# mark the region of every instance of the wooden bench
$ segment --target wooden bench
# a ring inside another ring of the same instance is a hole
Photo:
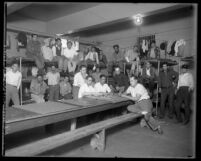
[[[72,142],[90,135],[93,135],[93,137],[99,135],[99,139],[95,141],[101,143],[102,147],[97,149],[104,152],[105,148],[105,130],[111,127],[130,121],[134,119],[142,116],[142,114],[139,114],[129,113],[124,115],[102,121],[89,125],[70,131],[59,134],[43,139],[17,147],[5,151],[5,155],[8,156],[35,156],[47,151]]]

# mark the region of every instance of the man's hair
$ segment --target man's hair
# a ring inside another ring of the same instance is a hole
[[[129,78],[132,79],[130,78],[135,78],[133,79],[138,80],[138,77],[137,76],[132,74]]]
[[[93,77],[90,75],[89,74],[86,78],[86,79],[91,78],[92,78],[93,81]]]
[[[82,68],[87,68],[87,66],[85,65],[81,65],[80,67],[80,71]]]
[[[102,74],[101,74],[99,78],[101,79],[103,77],[107,78],[106,75]]]
[[[41,76],[43,79],[43,74],[39,73],[38,72],[37,77]]]
[[[62,41],[61,40],[60,38],[56,38],[55,41],[60,41],[58,40]]]
[[[71,41],[67,41],[67,44],[71,43],[72,44],[74,43]]]
[[[117,44],[116,44],[112,46],[114,47],[112,48],[118,47],[119,49],[119,45]]]
[[[31,38],[32,37],[35,35],[38,37],[38,35],[37,34],[31,34]]]
[[[14,65],[15,64],[19,66],[19,62],[17,60],[13,60],[11,63],[11,65]]]
[[[152,42],[151,40],[151,45],[152,43],[156,44],[156,41],[154,39]]]

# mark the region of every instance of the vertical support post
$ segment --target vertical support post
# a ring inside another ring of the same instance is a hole
[[[71,119],[71,129],[70,127],[71,131],[76,129],[76,124],[77,120],[78,119],[75,118]]]
[[[157,92],[156,105],[156,117],[158,114],[158,108],[159,96],[158,97],[159,93],[159,89],[158,82],[157,83]],[[158,60],[158,76],[159,78],[160,68],[160,60]]]
[[[22,82],[21,80],[20,91],[20,103],[22,106]],[[22,70],[22,57],[20,57],[20,73]]]

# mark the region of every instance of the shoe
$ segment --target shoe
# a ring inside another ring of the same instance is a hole
[[[183,124],[184,125],[186,125],[191,121],[188,119],[184,121]]]
[[[159,125],[157,129],[158,133],[158,134],[162,135],[163,133],[163,131],[161,127]]]

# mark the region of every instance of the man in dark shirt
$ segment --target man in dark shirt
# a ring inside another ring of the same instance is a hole
[[[106,54],[105,56],[102,50],[100,50],[99,55],[99,64],[100,68],[106,68],[107,66],[107,61]]]
[[[155,83],[154,85],[155,77],[155,73],[154,69],[151,65],[150,62],[147,61],[145,65],[142,70],[142,82],[145,87],[148,88],[150,96],[151,98],[153,95],[154,87]]]
[[[110,85],[110,87],[114,93],[117,93],[122,94],[120,93],[126,92],[124,91],[128,88],[129,84],[129,81],[127,77],[127,76],[122,73],[121,74],[120,67],[116,66],[118,67],[115,67],[115,75],[114,73],[113,79],[114,81],[112,85]]]
[[[169,108],[169,115],[168,113],[169,118],[173,118],[173,113],[175,112],[173,104],[174,95],[175,91],[175,84],[177,83],[178,77],[178,73],[173,70],[169,70],[167,64],[168,63],[164,63],[163,65],[163,69],[159,74],[159,82],[158,87],[159,85],[159,91],[161,91],[161,96],[160,109],[160,113],[159,117],[162,118],[164,118],[165,114],[165,103],[167,98],[168,98]]]
[[[124,53],[123,52],[119,50],[119,45],[115,45],[113,46],[114,52],[112,55],[112,59],[114,59],[108,63],[108,73],[112,74],[113,70],[114,65],[115,66],[119,66],[121,71],[122,72],[123,72],[124,64],[126,61],[124,55]]]

